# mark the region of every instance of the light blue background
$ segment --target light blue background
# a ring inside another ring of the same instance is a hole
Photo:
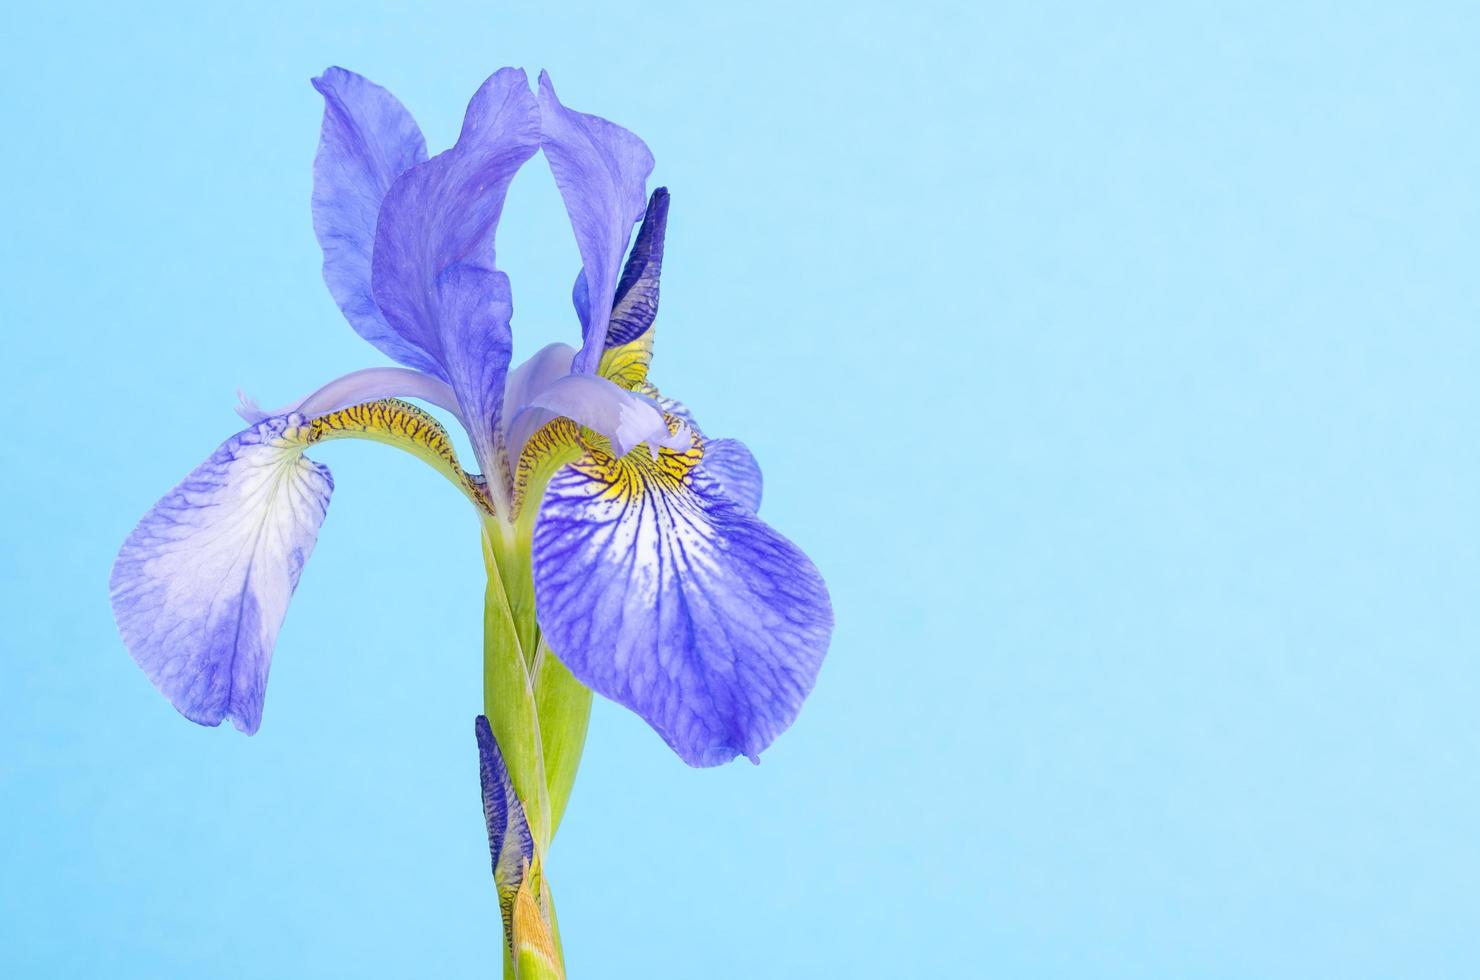
[[[194,728],[154,693],[115,637],[105,595],[111,556],[140,513],[233,430],[236,386],[276,404],[380,358],[347,328],[321,285],[307,202],[321,104],[306,79],[335,62],[385,83],[419,116],[434,151],[450,143],[470,92],[501,64],[549,68],[568,103],[622,121],[650,142],[674,199],[655,375],[715,432],[747,439],[767,470],[766,517],[809,550],[831,582],[839,626],[816,694],[761,765],[689,771],[632,715],[598,704],[584,770],[551,864],[573,977],[1462,977],[1480,973],[1480,722],[1480,521],[1478,28],[1464,8],[1360,4],[980,6],[916,0],[907,4],[388,5],[36,4],[6,14],[3,91],[4,542],[0,542],[0,972],[17,977],[491,976],[499,943],[474,774],[482,583],[476,529],[464,503],[419,463],[367,443],[323,448],[340,488],[281,638],[261,734]],[[518,354],[576,332],[568,301],[576,253],[546,171],[532,165],[515,183],[498,246],[515,287]]]

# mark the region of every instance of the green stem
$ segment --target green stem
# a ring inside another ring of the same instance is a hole
[[[578,681],[544,642],[535,617],[528,528],[514,528],[489,516],[483,520],[483,551],[488,579],[485,595],[484,630],[484,710],[531,828],[555,954],[562,958],[553,904],[543,882],[548,880],[548,849],[572,791],[585,742],[592,699],[591,691]],[[513,978],[520,972],[505,948],[504,977]]]

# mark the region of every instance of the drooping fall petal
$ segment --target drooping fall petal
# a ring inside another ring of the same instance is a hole
[[[185,717],[212,727],[228,717],[242,731],[253,734],[260,725],[267,680],[276,639],[303,567],[312,552],[334,486],[328,469],[302,455],[311,434],[302,415],[267,419],[227,440],[147,513],[124,543],[111,573],[110,590],[114,616],[128,650],[150,679]]]
[[[657,461],[639,453],[618,459],[594,451],[559,469],[546,486],[533,535],[533,572],[539,621],[552,649],[585,685],[639,713],[691,766],[719,765],[741,754],[754,760],[795,718],[817,675],[831,635],[832,613],[826,587],[811,561],[793,544],[732,499],[698,467],[698,449],[683,454],[665,450]]]

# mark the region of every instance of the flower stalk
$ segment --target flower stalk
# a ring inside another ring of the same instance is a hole
[[[506,923],[504,977],[563,977],[562,954],[550,891],[543,872],[547,852],[572,791],[587,733],[592,695],[548,649],[535,619],[527,539],[520,548],[517,530],[491,516],[483,521],[483,551],[487,575],[484,621],[484,711],[501,752],[506,769],[529,822],[534,851],[532,868],[526,869],[516,897],[512,918]]]

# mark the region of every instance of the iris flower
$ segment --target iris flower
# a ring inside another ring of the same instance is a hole
[[[182,715],[205,726],[228,720],[249,735],[260,726],[270,664],[290,598],[315,544],[334,486],[329,470],[304,454],[319,443],[352,436],[394,445],[429,463],[467,498],[479,522],[488,579],[485,607],[484,710],[478,726],[486,818],[513,962],[533,950],[561,970],[542,859],[570,792],[584,741],[592,690],[637,712],[690,766],[710,766],[759,754],[793,721],[813,685],[830,639],[832,616],[827,590],[811,560],[758,517],[762,474],[743,443],[708,438],[683,406],[659,393],[649,380],[669,194],[645,189],[654,159],[639,137],[604,119],[565,108],[543,72],[534,93],[522,70],[500,69],[473,94],[456,145],[430,159],[415,120],[388,91],[355,74],[333,67],[312,82],[326,103],[313,174],[312,214],[328,289],[354,330],[398,365],[356,370],[279,409],[266,412],[244,398],[238,410],[247,423],[148,511],[119,552],[110,583],[115,619],[132,658]],[[512,289],[496,264],[495,233],[509,183],[535,152],[542,152],[562,196],[582,263],[573,291],[580,345],[551,344],[511,371]],[[409,398],[446,411],[465,429],[479,472],[464,470],[441,423]]]

